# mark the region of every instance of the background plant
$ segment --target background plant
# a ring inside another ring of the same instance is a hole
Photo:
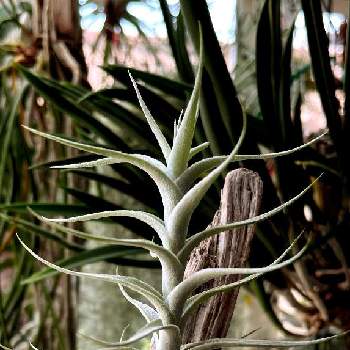
[[[34,214],[39,219],[52,225],[60,231],[86,239],[93,239],[101,242],[124,246],[140,247],[147,250],[160,261],[162,274],[162,291],[158,292],[154,287],[140,280],[130,277],[86,273],[69,270],[50,263],[36,254],[21,241],[22,245],[35,257],[46,265],[59,271],[78,276],[85,276],[118,284],[127,299],[138,308],[147,321],[146,326],[128,340],[113,344],[91,338],[109,348],[126,347],[149,335],[159,331],[159,335],[154,338],[156,349],[177,349],[181,347],[181,339],[182,329],[189,314],[204,301],[214,294],[230,290],[265,273],[284,267],[297,260],[305,252],[306,247],[293,257],[281,262],[291,247],[286,250],[278,259],[265,268],[208,268],[200,270],[183,280],[186,263],[192,250],[202,241],[209,237],[228,229],[258,222],[279,212],[302,196],[312,185],[284,204],[268,212],[249,219],[208,228],[188,237],[189,225],[192,214],[207,191],[231,161],[247,158],[265,158],[276,157],[296,152],[298,148],[277,154],[241,156],[237,155],[244,138],[246,130],[246,120],[244,116],[242,132],[232,152],[226,157],[213,157],[189,164],[190,159],[198,152],[207,147],[208,143],[192,148],[192,141],[199,110],[199,98],[204,56],[203,43],[201,42],[200,63],[190,101],[180,120],[175,124],[173,142],[171,148],[143,100],[135,82],[131,77],[141,108],[162,152],[165,163],[148,156],[134,153],[130,154],[106,148],[93,146],[47,134],[28,128],[32,132],[71,147],[103,156],[102,159],[70,165],[57,166],[61,168],[74,168],[89,167],[124,162],[131,164],[146,172],[156,184],[163,204],[163,219],[148,212],[121,210],[100,212],[63,219],[48,219]],[[142,239],[127,239],[111,238],[89,234],[55,224],[55,222],[73,222],[112,216],[125,216],[139,220],[150,226],[157,234],[161,241],[161,245]],[[211,339],[207,341],[183,345],[182,348],[215,348],[222,346],[240,346],[254,345],[258,347],[274,346],[283,347],[294,345],[301,346],[322,343],[325,339],[300,342],[266,341],[253,341],[238,339]],[[215,288],[196,294],[194,290],[210,280],[228,274],[245,274],[250,275],[237,282]],[[151,306],[129,296],[124,288],[129,289],[146,298]],[[198,178],[209,171],[209,173],[197,182]]]
[[[0,143],[1,150],[0,165],[0,194],[1,272],[0,342],[6,345],[20,345],[26,336],[36,337],[44,348],[75,348],[74,310],[72,306],[74,302],[75,290],[71,286],[69,278],[57,278],[39,283],[34,287],[21,284],[21,280],[31,275],[35,269],[34,265],[25,258],[24,251],[14,240],[14,232],[18,226],[32,239],[31,247],[36,248],[56,258],[67,259],[72,265],[80,260],[88,262],[117,258],[125,254],[126,250],[114,251],[109,246],[89,251],[77,242],[73,242],[69,237],[60,237],[37,222],[29,222],[24,214],[26,203],[34,201],[48,212],[54,212],[58,209],[72,213],[81,213],[85,208],[72,202],[57,184],[57,175],[44,170],[33,172],[29,167],[30,163],[46,160],[51,157],[73,156],[70,152],[39,139],[24,135],[20,126],[23,123],[34,126],[42,130],[73,135],[77,132],[71,119],[52,106],[48,106],[26,83],[14,68],[14,64],[19,63],[33,70],[61,80],[66,80],[88,86],[86,79],[86,67],[82,51],[82,33],[80,27],[79,9],[77,1],[65,1],[61,9],[52,1],[21,1],[1,0],[0,17],[1,38],[0,47],[1,102]],[[63,174],[60,179],[61,185],[73,185],[83,189],[85,184],[74,177]],[[60,202],[49,207],[38,203],[58,200]],[[69,251],[78,253],[74,258],[69,257]],[[55,16],[56,12],[64,9],[65,13]],[[139,253],[139,251],[127,250],[128,254]],[[16,212],[13,216],[9,208],[16,208]],[[57,342],[50,343],[53,333]],[[42,237],[51,239],[42,241]],[[63,315],[58,318],[58,311]]]
[[[258,226],[258,236],[252,248],[260,254],[253,254],[251,260],[252,265],[262,266],[286,246],[286,242],[293,239],[301,228],[307,227],[317,237],[310,256],[319,257],[306,260],[305,264],[299,264],[291,275],[287,275],[282,271],[264,276],[269,286],[260,279],[251,284],[273,320],[283,328],[278,318],[280,311],[271,297],[271,285],[275,295],[282,291],[287,293],[302,316],[302,322],[309,325],[309,332],[314,333],[334,324],[343,329],[347,328],[347,313],[343,313],[348,291],[343,288],[342,278],[346,278],[348,260],[346,251],[347,213],[346,146],[346,118],[339,117],[327,49],[327,39],[322,25],[320,1],[311,4],[303,2],[316,83],[321,95],[333,139],[338,143],[337,152],[323,152],[319,148],[303,150],[297,156],[276,162],[272,176],[263,161],[243,161],[243,165],[258,171],[264,181],[265,193],[263,206],[266,211],[280,204],[279,195],[286,199],[294,195],[322,168],[327,170],[327,176],[311,195],[306,196],[292,209]],[[168,140],[172,134],[173,122],[190,93],[193,77],[184,39],[186,25],[194,46],[198,48],[198,35],[195,24],[198,19],[202,24],[205,39],[212,48],[205,57],[201,101],[201,115],[195,135],[196,145],[210,140],[210,152],[216,155],[229,153],[238,137],[241,124],[241,109],[236,97],[236,91],[222,56],[210,19],[205,1],[199,1],[194,4],[181,4],[181,12],[175,20],[171,15],[166,2],[162,0],[162,8],[169,35],[169,39],[181,81],[173,81],[132,69],[132,74],[147,85],[140,86],[141,94],[154,114]],[[303,95],[297,93],[290,101],[291,89],[290,81],[295,79],[290,57],[293,26],[286,42],[281,40],[279,1],[266,1],[260,18],[256,57],[257,85],[262,119],[257,116],[248,116],[248,136],[241,148],[244,153],[258,153],[258,143],[277,151],[301,144],[302,136],[302,125],[300,121],[300,107]],[[130,91],[130,82],[125,68],[117,66],[104,67],[122,85],[93,94],[86,88],[56,82],[33,75],[28,71],[20,69],[41,94],[68,114],[75,117],[81,128],[81,135],[91,142],[112,145],[120,150],[141,149],[149,155],[158,157],[161,153],[148,140],[151,135],[145,133],[145,124],[136,110],[137,99]],[[139,172],[119,164],[112,167],[115,172],[124,176],[121,181],[90,171],[73,170],[80,175],[98,183],[120,189],[160,213],[159,198],[150,183],[146,193],[137,191],[147,179]],[[198,231],[211,220],[218,201],[218,192],[213,187],[195,213],[191,225],[194,231]],[[65,190],[92,208],[97,205],[110,210],[116,209],[115,205],[71,188]],[[88,118],[91,111],[103,114],[139,141],[131,143],[124,133],[111,131],[110,127]],[[126,226],[151,239],[152,233],[136,227],[132,223],[124,221]],[[295,289],[310,306],[306,311],[294,297]],[[307,222],[303,211],[306,204],[312,210],[313,222]],[[336,277],[317,274],[328,269],[338,271]],[[131,111],[121,107],[119,100],[134,107]],[[90,210],[82,206],[75,206],[70,209],[85,211]],[[312,287],[315,283],[321,289],[315,294]],[[327,203],[338,203],[337,207],[328,208]],[[327,304],[324,299],[327,294],[333,296]],[[206,222],[197,220],[198,216],[206,218]],[[47,271],[35,276],[44,277]],[[295,178],[290,179],[289,173],[295,174]],[[82,159],[91,160],[87,154]],[[93,132],[87,134],[85,127]],[[24,204],[16,210],[24,209]],[[50,207],[40,207],[48,211]]]

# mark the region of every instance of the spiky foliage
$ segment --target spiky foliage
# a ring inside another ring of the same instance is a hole
[[[158,291],[153,286],[135,278],[118,274],[112,275],[77,272],[56,265],[45,260],[35,253],[19,238],[23,246],[37,259],[46,265],[58,271],[75,276],[97,279],[118,285],[126,299],[138,309],[148,323],[129,339],[114,344],[95,339],[90,339],[110,349],[127,347],[148,336],[153,335],[158,349],[214,349],[222,347],[254,346],[259,347],[279,347],[302,346],[320,343],[330,338],[304,341],[276,341],[240,339],[213,339],[203,342],[181,345],[182,328],[189,314],[204,301],[211,296],[224,291],[228,291],[264,274],[281,268],[293,263],[304,254],[306,247],[290,258],[284,259],[293,247],[296,241],[277,259],[267,266],[260,268],[211,268],[200,270],[183,281],[186,263],[191,252],[201,241],[216,234],[239,226],[254,224],[281,211],[299,198],[310,188],[312,184],[299,194],[282,205],[268,212],[249,219],[218,226],[190,235],[189,224],[193,213],[210,187],[225,170],[230,163],[244,159],[257,159],[281,156],[298,151],[308,144],[284,152],[267,155],[238,155],[238,151],[246,133],[246,119],[244,115],[242,132],[235,147],[229,155],[224,157],[213,157],[189,165],[190,157],[205,148],[207,144],[192,148],[192,142],[199,111],[199,96],[203,65],[203,42],[200,46],[200,61],[196,76],[195,86],[188,105],[182,117],[175,126],[173,142],[170,146],[143,100],[134,79],[130,76],[143,112],[163,154],[165,162],[140,154],[130,154],[106,148],[94,146],[43,133],[26,127],[31,132],[64,145],[105,157],[94,161],[55,167],[68,169],[100,166],[118,163],[129,163],[146,172],[156,184],[160,193],[164,210],[163,219],[147,212],[126,210],[107,211],[61,219],[49,219],[32,212],[35,217],[61,232],[81,238],[98,241],[110,245],[140,247],[147,250],[160,261],[162,269],[162,290]],[[84,221],[117,216],[127,216],[148,224],[160,238],[161,245],[142,239],[128,239],[104,237],[83,232],[63,226],[62,223]],[[248,275],[240,281],[192,295],[197,288],[210,280],[229,274]],[[148,304],[135,299],[128,294],[127,290],[131,290],[147,300]]]

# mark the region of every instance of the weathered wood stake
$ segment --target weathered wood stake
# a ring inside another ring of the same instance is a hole
[[[202,242],[192,253],[186,267],[184,279],[195,272],[204,268],[223,267],[243,267],[248,259],[251,241],[255,230],[254,225],[250,225],[221,233]],[[258,174],[243,168],[231,171],[227,174],[221,196],[220,208],[216,213],[210,226],[229,223],[246,219],[258,215],[262,196],[263,184]],[[212,297],[204,304],[189,318],[183,331],[183,344],[214,338],[226,336],[234,310],[238,294],[238,287],[230,293],[222,293]],[[214,287],[234,282],[240,279],[240,275],[232,275],[210,281],[195,293]]]

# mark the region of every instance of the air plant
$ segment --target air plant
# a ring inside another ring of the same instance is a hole
[[[114,275],[77,272],[60,267],[43,259],[35,253],[18,237],[23,246],[37,259],[46,265],[58,271],[75,276],[97,279],[118,285],[125,298],[138,309],[146,321],[146,325],[130,338],[116,343],[112,343],[90,338],[105,348],[113,349],[129,347],[138,341],[152,335],[156,350],[197,349],[216,349],[224,347],[252,346],[259,347],[279,347],[302,346],[321,343],[333,337],[314,340],[293,341],[235,339],[216,339],[181,345],[182,330],[189,315],[202,303],[215,294],[231,290],[266,273],[279,269],[293,263],[304,254],[307,245],[289,259],[285,259],[296,243],[296,239],[283,254],[269,265],[261,268],[207,268],[196,272],[184,280],[184,272],[187,261],[193,249],[202,241],[221,232],[245,225],[251,225],[266,219],[282,210],[293,203],[309,190],[313,183],[292,199],[266,213],[244,220],[214,227],[189,235],[189,224],[194,211],[210,187],[225,170],[230,163],[248,159],[268,159],[293,153],[315,142],[319,137],[306,144],[283,152],[258,155],[237,155],[245,135],[247,122],[244,115],[242,132],[236,145],[228,156],[215,156],[190,164],[191,158],[206,148],[208,142],[192,148],[192,142],[199,111],[199,99],[203,66],[203,42],[200,38],[200,58],[193,91],[186,110],[174,126],[174,134],[172,147],[168,142],[140,95],[136,82],[130,74],[141,108],[163,154],[164,162],[142,154],[129,154],[114,150],[81,143],[24,127],[33,133],[68,146],[105,157],[94,161],[54,167],[67,169],[93,167],[121,163],[129,163],[146,172],[156,184],[160,193],[164,211],[163,219],[148,212],[129,210],[105,211],[62,219],[51,219],[43,217],[31,211],[37,218],[63,233],[112,245],[142,247],[161,262],[162,286],[161,291],[146,283],[133,277],[123,276],[117,273]],[[161,244],[143,239],[132,239],[112,238],[90,234],[61,225],[65,223],[100,219],[106,217],[131,217],[149,225],[159,237]],[[236,282],[211,289],[195,294],[198,287],[211,280],[229,274],[247,275]],[[132,291],[147,300],[147,304],[129,295],[128,291]]]

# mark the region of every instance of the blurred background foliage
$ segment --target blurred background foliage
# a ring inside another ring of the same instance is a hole
[[[79,285],[75,280],[41,267],[25,254],[14,237],[18,231],[34,249],[39,250],[44,257],[63,266],[79,268],[101,261],[144,269],[157,269],[158,265],[141,250],[103,246],[91,247],[55,232],[34,220],[27,211],[28,206],[46,216],[71,215],[124,208],[143,208],[160,215],[159,195],[145,174],[124,164],[116,164],[105,168],[64,172],[48,169],[54,165],[92,160],[94,156],[68,151],[49,142],[24,133],[20,125],[24,124],[62,136],[129,152],[139,151],[154,156],[161,157],[140,110],[128,76],[128,69],[138,81],[142,96],[167,137],[171,137],[174,125],[191,92],[198,47],[198,20],[202,26],[206,52],[201,95],[200,120],[195,139],[197,145],[208,140],[211,146],[203,152],[216,155],[229,154],[237,139],[242,123],[242,108],[248,112],[248,133],[240,154],[250,154],[294,148],[328,128],[329,134],[311,148],[276,161],[244,161],[240,165],[259,172],[264,184],[263,212],[269,210],[295,195],[321,173],[326,173],[312,191],[290,209],[258,226],[250,260],[251,266],[261,266],[271,263],[303,229],[314,238],[308,254],[291,268],[269,274],[248,286],[247,290],[256,298],[274,325],[283,335],[316,337],[350,328],[350,259],[349,230],[350,168],[349,155],[350,101],[348,97],[350,73],[346,1],[297,0],[223,1],[132,0],[28,1],[0,0],[0,7],[0,295],[0,344],[27,347],[26,339],[31,339],[42,349],[76,349],[76,339]],[[219,202],[221,180],[211,190],[197,211],[191,224],[193,233],[210,224]],[[117,218],[105,224],[115,234],[127,231],[148,239],[154,238],[148,227],[129,219]]]

